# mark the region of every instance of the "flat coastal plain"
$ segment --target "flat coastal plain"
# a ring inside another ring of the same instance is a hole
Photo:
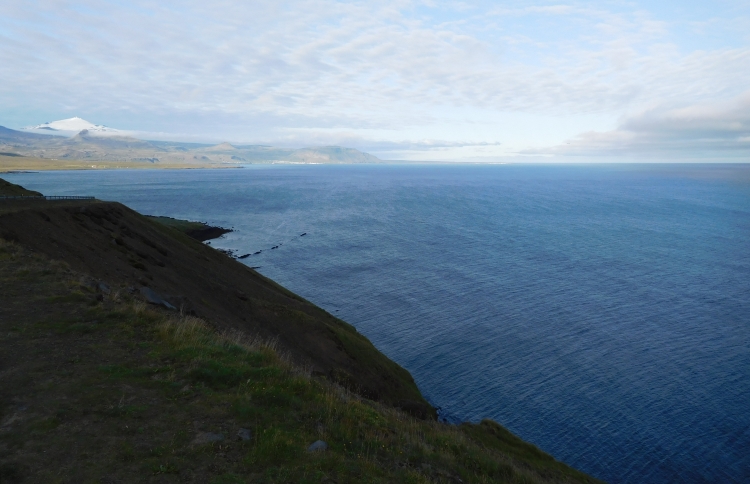
[[[0,173],[27,171],[76,170],[135,169],[197,169],[238,168],[238,166],[218,163],[159,163],[128,161],[64,160],[19,156],[0,155]]]

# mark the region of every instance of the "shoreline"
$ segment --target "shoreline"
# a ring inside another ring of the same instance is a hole
[[[466,483],[526,476],[532,482],[599,482],[559,461],[490,420],[455,424],[441,423],[407,371],[381,353],[352,326],[187,234],[193,228],[231,230],[169,217],[146,217],[114,201],[82,204],[50,201],[8,205],[6,213],[0,212],[0,277],[6,285],[33,284],[34,289],[0,294],[0,309],[14,307],[14,320],[0,318],[0,327],[17,341],[7,349],[12,352],[20,345],[47,345],[47,360],[72,361],[70,354],[82,354],[64,374],[71,385],[84,385],[86,377],[94,381],[67,395],[69,387],[24,376],[29,370],[0,374],[0,379],[19,378],[0,385],[28,398],[26,404],[3,428],[13,425],[14,431],[45,452],[30,459],[42,470],[59,467],[47,459],[53,456],[68,459],[56,444],[70,438],[72,429],[89,429],[92,435],[74,434],[78,442],[101,448],[96,463],[119,458],[115,446],[142,438],[107,427],[110,421],[99,417],[91,422],[79,395],[97,402],[96,414],[132,418],[118,410],[136,398],[136,424],[152,439],[168,438],[163,445],[172,446],[176,468],[195,468],[196,439],[210,431],[213,437],[226,427],[246,429],[262,438],[266,431],[283,427],[287,441],[304,456],[304,448],[317,438],[328,441],[330,455],[356,466],[369,447],[379,449],[376,460],[364,460],[362,469],[352,476],[344,465],[331,471],[347,482],[358,476],[391,475],[390,482],[403,482],[402,469],[440,483],[452,475]],[[217,340],[197,353],[174,353],[157,340],[165,319],[176,317],[203,319],[206,331],[200,342]],[[287,354],[278,360],[302,369],[268,371],[237,365],[256,364],[257,356],[238,354],[239,343],[247,341],[273,341],[273,350]],[[234,468],[245,473],[243,457],[264,443],[257,439],[243,447],[226,441],[207,453],[230,454]],[[320,462],[300,457],[296,451],[274,461],[303,476]],[[300,371],[317,397],[296,395]],[[334,416],[325,413],[332,394],[345,396]],[[114,385],[106,394],[121,398],[109,407],[98,393],[102,385]],[[18,365],[32,365],[36,353],[24,350],[16,355]],[[119,343],[106,353],[107,367],[91,348]],[[364,431],[374,443],[348,450],[346,443],[357,446]],[[66,412],[54,414],[60,393],[68,406]],[[124,400],[117,378],[128,382],[128,402]],[[87,452],[73,459],[77,468],[90,460]],[[138,347],[151,350],[132,352],[132,333],[138,333]],[[55,328],[56,335],[43,328],[41,341],[35,332],[40,324]],[[81,312],[80,318],[59,318],[73,309]],[[175,427],[195,429],[171,438]],[[277,393],[266,392],[266,374]],[[27,454],[11,453],[24,466]],[[28,272],[32,253],[39,268]],[[26,190],[19,185],[7,184],[5,190]],[[279,380],[280,371],[290,371],[285,380]],[[114,367],[110,362],[113,354],[120,358]],[[259,418],[247,418],[247,407]],[[6,412],[5,402],[0,398],[0,412]],[[44,391],[28,392],[43,383]],[[181,415],[178,422],[169,420],[174,413]],[[130,456],[126,462],[142,462]],[[26,418],[21,412],[33,408]],[[39,440],[39,428],[46,434]]]
[[[204,242],[217,239],[227,233],[233,232],[234,228],[228,228],[210,225],[205,222],[185,220],[166,216],[144,215],[146,217],[158,223],[178,230],[184,233],[190,237],[200,242]]]

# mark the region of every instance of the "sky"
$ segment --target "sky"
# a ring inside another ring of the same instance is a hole
[[[280,0],[268,1],[129,1],[6,0],[0,3],[0,125],[17,128],[77,116],[92,122],[134,132],[141,138],[299,147],[337,145],[357,148],[385,159],[482,162],[689,161],[750,162],[750,3],[746,0],[691,1],[497,2]]]

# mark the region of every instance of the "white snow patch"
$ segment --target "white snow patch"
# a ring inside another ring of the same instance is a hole
[[[125,135],[124,131],[102,125],[97,125],[90,122],[79,117],[73,117],[66,119],[44,123],[38,125],[22,128],[24,130],[40,133],[51,134],[74,135],[83,130],[87,130],[92,135]]]

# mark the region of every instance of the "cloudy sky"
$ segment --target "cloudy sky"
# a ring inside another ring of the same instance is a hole
[[[463,2],[384,0],[379,2],[293,1],[125,1],[7,0],[0,3],[0,125],[15,128],[76,116],[112,127],[140,132],[141,137],[298,146],[337,144],[359,148],[386,159],[488,161],[517,160],[582,161],[750,161],[750,3],[746,0],[691,1]]]

